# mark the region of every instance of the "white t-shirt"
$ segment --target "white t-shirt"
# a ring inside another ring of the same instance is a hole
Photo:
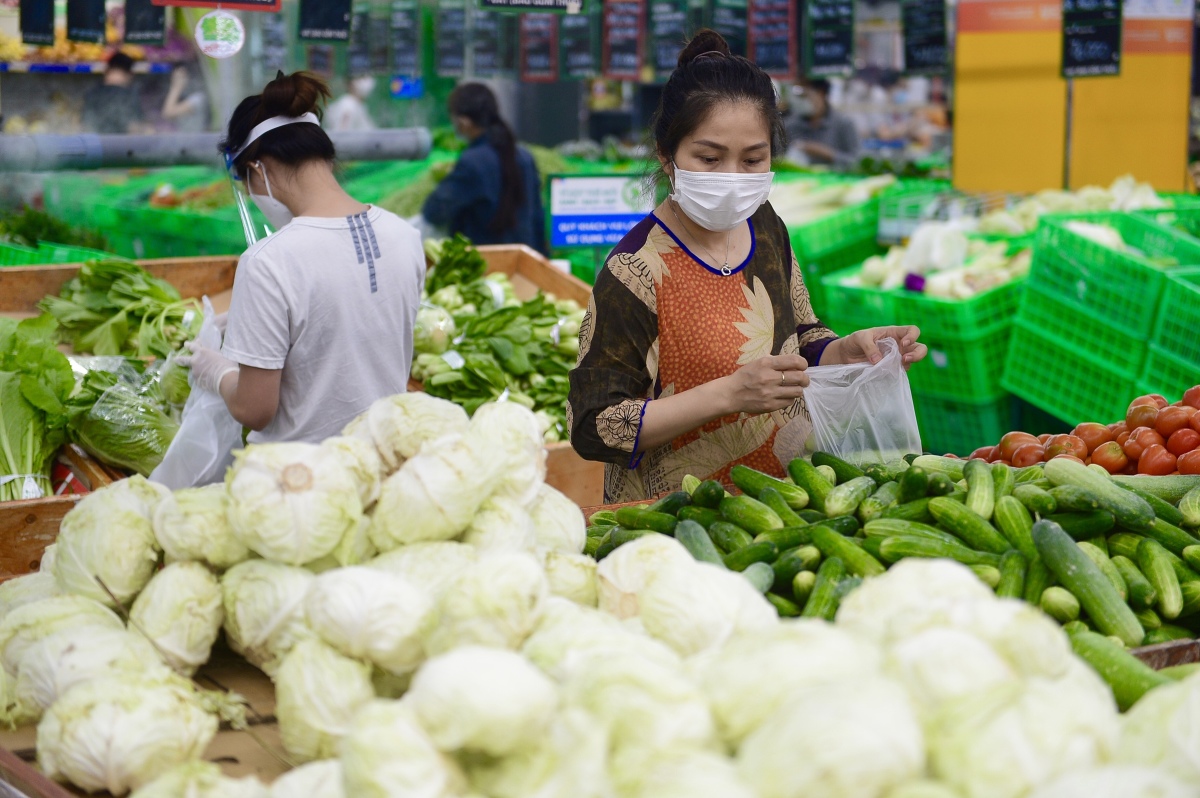
[[[346,94],[329,105],[324,116],[324,126],[331,131],[365,131],[374,130],[375,126],[368,112],[365,104],[357,97],[351,94]]]
[[[365,213],[345,218],[299,217],[251,248],[239,259],[222,352],[239,364],[265,369],[282,369],[278,412],[264,431],[251,433],[249,441],[319,441],[334,435],[378,398],[405,392],[410,371],[414,324],[423,286],[425,270],[421,238],[414,228],[393,214],[371,205]]]

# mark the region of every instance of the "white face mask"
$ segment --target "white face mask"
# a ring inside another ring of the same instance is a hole
[[[357,95],[361,97],[367,97],[373,93],[375,86],[375,79],[369,76],[365,76],[352,81],[352,87]]]
[[[674,191],[670,196],[690,218],[702,227],[713,232],[721,232],[731,230],[747,220],[769,198],[774,176],[774,172],[756,173],[693,172],[680,169],[676,166],[674,170]]]
[[[289,208],[281,201],[273,197],[265,168],[259,161],[251,165],[256,167],[260,170],[268,192],[266,196],[249,192],[250,199],[263,214],[271,225],[277,230],[288,224],[295,217]]]

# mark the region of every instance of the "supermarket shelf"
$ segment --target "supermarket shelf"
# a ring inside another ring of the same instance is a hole
[[[105,61],[72,63],[15,61],[13,62],[0,62],[0,73],[19,74],[29,73],[56,74],[103,74],[107,65]],[[168,74],[178,65],[170,63],[150,62],[137,62],[134,66],[134,74]]]

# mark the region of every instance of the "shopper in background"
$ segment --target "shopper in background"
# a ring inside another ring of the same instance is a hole
[[[831,86],[827,80],[820,79],[807,82],[800,87],[800,91],[791,104],[795,113],[790,122],[787,132],[793,142],[793,148],[800,151],[809,163],[845,167],[853,166],[859,158],[859,137],[853,121],[833,109],[829,100]]]
[[[423,207],[423,218],[432,226],[445,229],[449,234],[462,233],[476,244],[524,244],[545,253],[543,210],[538,172],[531,154],[518,145],[513,131],[500,115],[496,97],[488,87],[479,83],[467,83],[457,87],[449,96],[449,110],[456,132],[469,142],[450,173],[427,199]]]
[[[376,128],[367,108],[366,101],[375,90],[375,78],[369,75],[358,75],[349,82],[349,91],[342,97],[330,104],[324,117],[325,128],[331,131],[368,131]]]
[[[786,428],[787,439],[806,440],[812,428],[803,399],[809,365],[879,362],[878,340],[895,338],[906,366],[926,356],[916,326],[872,327],[839,339],[816,318],[783,222],[767,202],[772,184],[771,159],[783,152],[785,136],[771,79],[753,62],[733,54],[720,34],[702,29],[684,49],[662,95],[652,127],[662,179],[670,184],[671,195],[616,246],[595,282],[591,304],[580,331],[578,367],[570,373],[569,413],[572,446],[582,457],[606,462],[605,503],[638,500],[679,489],[684,475],[727,481],[731,466],[741,463],[782,477],[784,466],[774,450],[777,432]]]
[[[181,361],[192,368],[193,385],[221,394],[234,418],[253,430],[248,441],[320,441],[337,433],[376,399],[405,391],[410,370],[414,323],[424,281],[424,256],[418,232],[397,216],[349,197],[334,177],[335,150],[317,115],[319,102],[330,95],[324,82],[309,73],[281,74],[258,95],[246,98],[233,113],[222,148],[232,171],[277,232],[251,247],[239,260],[221,352],[189,344],[194,355]]]
[[[133,58],[119,50],[109,58],[102,85],[89,89],[84,96],[81,124],[85,132],[104,134],[127,134],[142,118],[139,98],[133,83]]]
[[[209,108],[207,96],[202,85],[192,86],[189,74],[185,67],[181,66],[172,71],[169,90],[161,112],[163,118],[173,123],[176,131],[186,133],[200,133],[208,130],[209,116]]]

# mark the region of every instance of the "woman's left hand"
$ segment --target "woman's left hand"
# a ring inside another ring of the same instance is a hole
[[[840,340],[839,353],[841,362],[849,364],[868,362],[875,365],[883,357],[876,342],[889,338],[896,340],[900,347],[903,365],[906,370],[913,364],[923,359],[928,353],[927,347],[918,341],[920,330],[914,326],[888,326],[860,330]]]

